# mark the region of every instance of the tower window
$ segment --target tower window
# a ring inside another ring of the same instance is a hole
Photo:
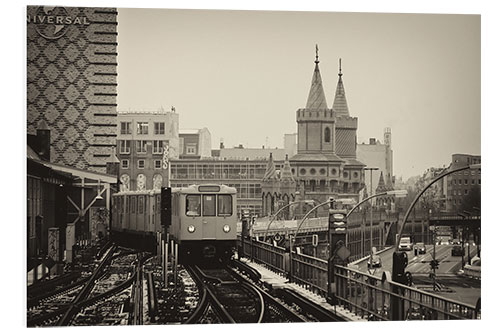
[[[324,140],[327,144],[328,143],[331,141],[331,131],[329,127],[326,127],[324,131]]]

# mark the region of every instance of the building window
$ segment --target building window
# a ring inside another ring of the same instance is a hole
[[[464,171],[464,175],[468,176],[466,175],[468,175],[468,171]]]
[[[144,135],[148,134],[148,122],[137,122],[137,134],[140,135]]]
[[[336,169],[332,169],[331,172],[333,176],[335,176],[337,172],[337,170]]]
[[[143,159],[139,159],[138,162],[138,169],[144,169],[145,165],[145,160]]]
[[[186,147],[186,154],[191,155],[195,155],[196,153],[196,146],[194,145],[190,145]]]
[[[461,194],[461,190],[458,190],[458,194],[460,197]]]
[[[310,169],[310,174],[313,175],[317,174],[316,173],[316,170],[313,168]]]
[[[475,171],[473,170],[471,170],[471,174],[472,176],[475,175]]]
[[[120,125],[121,131],[120,129],[120,134],[131,134],[131,122],[121,122],[121,127]]]
[[[159,140],[154,140],[153,143],[153,154],[162,154],[163,152],[163,141]]]
[[[305,175],[306,173],[306,171],[303,167],[301,170],[300,168],[300,173],[301,175]]]
[[[120,153],[121,154],[130,154],[130,140],[121,140],[119,145]]]
[[[481,185],[481,181],[482,180],[478,179],[478,185]]]
[[[125,159],[121,160],[121,165],[122,169],[128,169],[129,167],[129,161],[128,159]]]
[[[161,169],[162,167],[162,160],[156,160],[155,159],[154,164],[155,169]]]
[[[146,147],[146,142],[148,141],[142,140],[138,140],[137,142],[136,140],[137,146],[137,153],[144,154],[147,152]]]
[[[331,139],[331,131],[329,127],[326,127],[324,131],[324,140],[326,143],[330,143]]]
[[[343,177],[346,178],[350,177],[349,176],[349,173],[346,171],[343,172]]]
[[[468,189],[465,189],[464,191],[464,195],[467,195],[468,193]]]
[[[473,185],[475,185],[475,181],[473,178],[471,181],[472,186]]]
[[[358,173],[356,172],[354,172],[353,175],[354,178],[358,178]]]
[[[165,133],[165,123],[163,122],[155,122],[154,125],[154,134],[157,135],[164,135]]]
[[[466,179],[464,179],[464,185],[468,185],[468,180]]]

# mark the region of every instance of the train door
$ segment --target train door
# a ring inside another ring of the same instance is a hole
[[[216,234],[217,228],[216,205],[216,194],[203,194],[202,197],[202,239],[216,239],[217,235]]]

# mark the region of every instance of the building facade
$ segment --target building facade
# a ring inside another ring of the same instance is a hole
[[[319,65],[318,54],[316,53],[315,66],[310,90],[305,108],[298,109],[296,113],[298,140],[297,154],[290,158],[291,171],[297,182],[297,186],[304,189],[304,199],[312,199],[323,203],[330,197],[359,199],[359,192],[364,188],[364,176],[363,169],[365,165],[356,159],[357,131],[357,117],[350,117],[343,84],[341,67],[339,67],[338,81],[332,108],[328,108],[323,88]]]
[[[120,190],[158,189],[167,185],[168,177],[167,170],[163,160],[168,148],[168,159],[179,159],[179,114],[172,111],[166,111],[161,109],[157,111],[138,111],[118,112],[117,151],[117,156],[120,162],[119,172]]]
[[[265,174],[268,162],[266,159],[249,159],[245,158],[237,159],[211,158],[205,158],[201,159],[187,159],[173,160],[170,162],[171,170],[171,187],[186,187],[193,184],[222,184],[237,188],[237,202],[238,214],[244,209],[248,210],[251,215],[262,216],[262,180]],[[281,168],[282,163],[277,162],[276,165]]]
[[[51,162],[58,163],[82,169],[104,172],[116,143],[117,49],[117,10],[113,8],[97,8],[38,6],[27,6],[27,134],[35,135],[37,129],[46,126],[51,131],[49,156]]]
[[[184,159],[198,159],[202,158],[211,157],[212,153],[211,144],[211,135],[210,131],[206,127],[201,129],[181,129],[179,133],[179,158]]]
[[[480,196],[481,184],[481,169],[470,169],[457,172],[447,176],[445,182],[447,187],[446,190],[446,210],[449,212],[461,212],[465,201],[472,199],[467,197],[474,191],[479,191]],[[452,154],[452,161],[450,167],[451,170],[469,165],[481,163],[481,155],[456,154]],[[480,208],[480,206],[475,208]]]
[[[384,133],[384,142],[382,143],[374,138],[370,138],[368,144],[362,143],[357,145],[357,158],[369,168],[378,168],[378,171],[372,171],[370,176],[370,170],[364,170],[365,178],[365,182],[367,190],[367,194],[370,195],[374,194],[377,187],[380,181],[380,170],[384,176],[383,180],[385,185],[394,186],[395,180],[393,172],[393,153],[391,145],[392,138],[390,128],[385,128]],[[373,187],[372,185],[371,181],[373,181]]]

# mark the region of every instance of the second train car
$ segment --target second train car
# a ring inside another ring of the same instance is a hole
[[[206,185],[192,185],[186,188],[173,188],[171,199],[171,224],[169,228],[169,236],[179,247],[179,262],[193,262],[210,259],[216,259],[229,260],[235,251],[236,245],[236,227],[237,221],[236,198],[236,189],[229,186],[214,184]],[[151,190],[149,191],[132,191],[120,192],[113,195],[113,208],[111,229],[113,237],[117,242],[129,246],[154,251],[156,244],[156,234],[162,231],[161,214],[161,190]]]

